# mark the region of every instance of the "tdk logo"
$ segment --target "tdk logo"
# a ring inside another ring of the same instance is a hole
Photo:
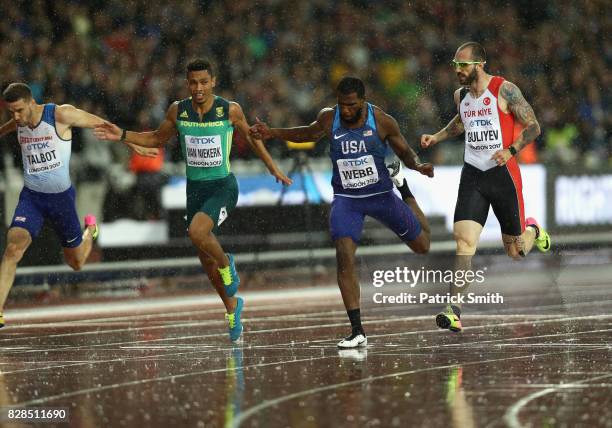
[[[470,122],[470,127],[483,126],[493,126],[492,121],[493,120],[487,119],[478,119]]]
[[[345,160],[344,161],[344,166],[352,166],[352,167],[365,165],[368,164],[368,159],[366,158],[359,158],[361,159]]]
[[[193,137],[191,141],[191,143],[198,144],[215,144],[215,138],[213,137]]]
[[[42,143],[31,143],[27,145],[26,144],[26,149],[29,150],[40,150],[44,149],[49,148],[49,142],[46,142]]]

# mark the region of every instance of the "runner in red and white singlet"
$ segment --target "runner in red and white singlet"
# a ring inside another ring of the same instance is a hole
[[[484,49],[479,43],[469,42],[459,47],[452,62],[453,67],[462,87],[455,91],[454,98],[458,113],[445,128],[433,135],[426,134],[421,137],[421,145],[425,148],[465,132],[465,154],[454,218],[454,236],[457,245],[456,250],[455,270],[471,270],[471,262],[491,206],[500,223],[502,238],[507,254],[517,260],[526,256],[535,244],[543,252],[550,250],[550,238],[544,229],[532,218],[525,219],[521,175],[515,155],[540,134],[540,127],[533,111],[517,86],[501,77],[489,75],[484,69],[486,58]],[[450,295],[452,299],[445,311],[435,317],[439,327],[457,331],[461,330],[460,314],[462,297],[466,292],[466,286],[461,287],[451,284]],[[521,125],[522,131],[515,136],[515,121]]]

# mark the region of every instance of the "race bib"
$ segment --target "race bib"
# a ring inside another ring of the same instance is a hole
[[[35,142],[27,142],[28,137],[20,138],[22,150],[22,155],[25,166],[26,173],[30,175],[35,175],[55,170],[62,167],[62,163],[56,142],[51,138],[45,141]],[[26,142],[21,141],[26,140]]]
[[[344,189],[358,189],[377,183],[379,180],[378,172],[372,155],[368,155],[354,159],[338,159],[337,161],[338,169],[342,184]]]
[[[194,136],[186,135],[185,137],[186,155],[187,165],[193,167],[201,167],[208,168],[221,166],[223,163],[223,158],[221,144],[221,136],[217,135],[213,136]]]

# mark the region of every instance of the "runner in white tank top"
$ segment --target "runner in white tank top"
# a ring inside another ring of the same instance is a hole
[[[462,88],[455,91],[454,98],[458,113],[445,128],[433,135],[426,134],[421,137],[421,145],[425,148],[464,133],[465,154],[454,220],[454,237],[457,243],[455,269],[464,271],[471,270],[471,262],[490,207],[500,222],[503,242],[508,255],[518,261],[526,256],[535,244],[542,251],[549,251],[550,239],[545,230],[532,218],[524,219],[521,175],[515,155],[540,134],[540,127],[533,111],[516,85],[497,76],[492,76],[485,72],[486,55],[483,46],[474,42],[468,42],[458,48],[452,63]],[[459,332],[462,327],[460,322],[461,304],[468,286],[459,287],[451,284],[447,309],[436,317],[437,326]],[[519,135],[514,135],[514,124],[516,120],[524,128]]]
[[[7,237],[7,242],[0,269],[0,327],[4,326],[3,308],[14,281],[16,267],[34,238],[39,234],[45,220],[49,222],[60,238],[66,263],[76,270],[80,270],[91,252],[92,242],[97,237],[98,231],[95,217],[91,215],[85,217],[85,231],[82,232],[75,204],[75,191],[71,184],[69,173],[69,164],[71,152],[72,127],[92,128],[96,125],[104,122],[101,118],[69,105],[37,104],[28,85],[21,83],[12,83],[4,90],[3,95],[12,119],[0,127],[0,137],[15,131],[23,154],[24,184]],[[146,156],[155,155],[157,150],[138,148],[138,152]]]

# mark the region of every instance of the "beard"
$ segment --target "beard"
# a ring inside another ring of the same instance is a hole
[[[348,124],[354,124],[358,122],[361,116],[363,109],[363,107],[362,107],[357,111],[356,111],[355,115],[349,118],[342,117],[342,121],[343,121]]]
[[[475,66],[474,69],[465,77],[460,76],[462,75],[457,76],[459,77],[459,81],[461,85],[469,86],[470,85],[476,80],[477,76],[477,71]]]

